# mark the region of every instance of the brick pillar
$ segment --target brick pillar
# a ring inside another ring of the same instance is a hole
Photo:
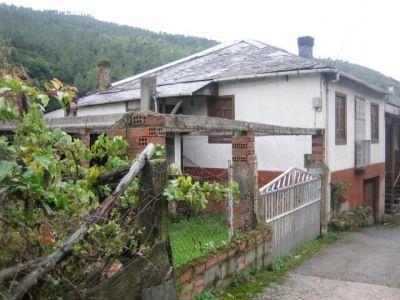
[[[311,162],[314,164],[324,164],[325,162],[325,132],[323,129],[319,129],[316,134],[312,136],[312,151]]]
[[[233,226],[235,231],[246,231],[254,229],[256,226],[256,209],[258,194],[257,172],[255,150],[255,143],[254,134],[249,132],[235,132],[232,138],[232,156],[233,176],[233,180],[239,184],[240,194],[240,202],[234,204],[233,211]]]
[[[165,146],[165,139],[166,135],[164,127],[165,121],[165,117],[162,115],[143,115],[139,113],[131,116],[130,115],[126,121],[125,119],[126,128],[121,128],[109,130],[107,134],[111,137],[118,135],[123,136],[127,141],[129,146],[128,151],[128,155],[134,156],[140,153],[149,143],[153,143],[155,145],[159,144]]]
[[[312,136],[312,148],[311,163],[309,169],[310,172],[321,176],[321,195],[320,226],[320,230],[321,234],[326,234],[329,217],[330,206],[329,199],[329,169],[325,162],[325,132],[323,129],[319,129],[316,134]]]
[[[160,127],[139,127],[135,128],[127,128],[127,139],[129,147],[128,154],[133,156],[143,151],[143,150],[149,143],[153,143],[155,146],[159,144],[165,146],[165,141],[166,137],[165,130]]]

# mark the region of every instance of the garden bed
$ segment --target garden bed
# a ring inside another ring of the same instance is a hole
[[[175,268],[179,267],[190,261],[199,257],[203,256],[214,249],[228,243],[228,228],[226,218],[226,216],[215,214],[210,215],[194,216],[186,218],[172,219],[169,226],[170,241],[172,250],[173,262]]]

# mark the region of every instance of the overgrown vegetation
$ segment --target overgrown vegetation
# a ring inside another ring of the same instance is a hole
[[[368,206],[363,205],[359,205],[350,211],[344,211],[337,214],[332,218],[330,222],[333,227],[339,230],[350,230],[359,227],[370,225],[374,223],[373,216],[372,208]]]
[[[337,180],[331,182],[331,208],[334,216],[338,215],[340,212],[342,205],[345,201],[345,196],[347,193],[349,188],[347,183],[345,181]]]
[[[17,129],[13,133],[2,132],[0,139],[0,269],[13,268],[18,264],[36,261],[59,249],[75,230],[87,222],[88,217],[113,196],[111,182],[101,184],[96,181],[102,173],[131,163],[133,159],[127,156],[127,142],[121,137],[110,138],[102,133],[90,148],[83,141],[60,130],[49,131],[42,121],[43,112],[51,97],[58,100],[63,108],[68,107],[75,96],[75,89],[63,84],[57,78],[47,84],[48,88],[44,91],[20,71],[1,69],[0,74],[0,120],[17,121]],[[138,242],[143,231],[138,225],[136,208],[138,196],[139,183],[136,178],[103,219],[90,226],[85,239],[75,244],[69,256],[42,278],[43,282],[30,292],[35,299],[55,299],[72,289],[79,293],[85,288],[81,285],[88,280],[93,284],[114,275],[130,259],[148,246]],[[184,200],[195,209],[200,209],[205,206],[208,196],[219,197],[221,201],[229,194],[237,193],[235,183],[230,187],[214,184],[193,182],[190,177],[178,178],[179,184],[174,181],[170,182],[164,193],[172,201]],[[0,294],[7,295],[17,286],[20,274],[16,271],[0,287]],[[157,145],[154,152],[153,158],[165,156],[165,148]],[[149,203],[155,199],[146,199]],[[4,278],[0,278],[0,283],[4,282]]]
[[[228,229],[225,216],[217,214],[212,215],[198,216],[193,216],[189,218],[181,218],[173,220],[172,221],[169,226],[170,238],[174,267],[179,267],[194,259],[202,256],[214,249],[228,243]]]

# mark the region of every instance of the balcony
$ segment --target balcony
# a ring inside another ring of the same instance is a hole
[[[355,142],[355,169],[358,170],[363,170],[370,164],[371,160],[371,141],[369,140],[361,140]]]

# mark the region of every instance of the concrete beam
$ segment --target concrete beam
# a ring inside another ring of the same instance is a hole
[[[317,133],[319,129],[311,128],[286,127],[253,122],[241,121],[218,118],[192,115],[163,115],[164,121],[161,126],[168,132],[178,132],[182,133],[199,132],[204,134],[211,133],[219,133],[237,131],[252,132],[259,136],[264,135],[313,135]],[[123,124],[133,124],[129,121],[139,117],[148,118],[153,118],[159,115],[149,112],[131,112],[124,115],[124,120],[118,125],[123,126]],[[149,126],[143,123],[143,125],[136,123],[136,126]]]
[[[47,128],[52,129],[58,128],[71,133],[85,130],[89,132],[99,132],[115,128],[152,127],[160,127],[164,128],[166,132],[185,133],[193,133],[207,135],[211,133],[219,134],[228,133],[232,133],[233,131],[252,132],[257,136],[282,135],[314,135],[318,133],[320,129],[311,128],[289,127],[279,126],[253,122],[232,120],[202,116],[188,115],[177,115],[159,114],[151,112],[131,112],[123,114],[111,114],[87,116],[47,119],[43,119]],[[18,123],[0,121],[0,131],[14,131]]]
[[[122,119],[123,115],[121,112],[117,114],[98,115],[88,116],[73,117],[57,118],[50,118],[42,119],[46,127],[51,130],[58,129],[58,128],[71,133],[86,131],[89,132],[102,132],[114,127],[115,123]],[[18,125],[18,121],[0,121],[0,131],[14,131]]]

